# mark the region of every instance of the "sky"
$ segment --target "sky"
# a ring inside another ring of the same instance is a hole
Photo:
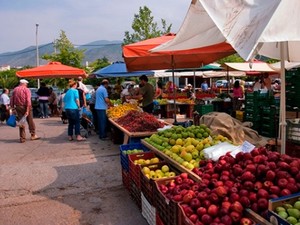
[[[134,14],[138,14],[140,7],[146,6],[152,11],[152,15],[161,29],[161,19],[165,19],[168,24],[172,24],[172,28],[171,32],[177,33],[184,19],[190,5],[191,0],[0,0],[0,25],[1,29],[0,38],[0,53],[18,51],[30,46],[36,46],[36,41],[41,45],[49,43],[59,38],[62,29],[65,32],[68,38],[74,45],[81,45],[100,40],[106,40],[111,41],[116,40],[123,41],[125,31],[133,32],[131,25],[134,18]]]

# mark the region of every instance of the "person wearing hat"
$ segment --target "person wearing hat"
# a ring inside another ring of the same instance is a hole
[[[106,79],[102,80],[101,84],[97,90],[96,89],[96,94],[95,109],[97,113],[98,124],[99,136],[100,140],[104,140],[103,141],[108,139],[107,134],[107,123],[108,117],[107,119],[106,110],[109,108],[107,107],[113,106],[108,96],[108,92],[107,90],[109,83],[110,82]]]
[[[187,87],[187,95],[188,99],[194,100],[195,99],[195,95],[192,89],[192,85],[190,84],[188,84]]]
[[[31,97],[31,93],[27,86],[28,85],[28,81],[24,79],[21,79],[19,85],[13,90],[12,95],[10,101],[10,106],[16,111],[17,117],[20,120],[24,115],[25,117],[29,127],[29,131],[31,135],[31,140],[37,140],[41,138],[36,135],[36,128],[35,124],[33,120],[32,112]],[[23,143],[26,141],[25,125],[20,125],[19,128],[20,142]]]

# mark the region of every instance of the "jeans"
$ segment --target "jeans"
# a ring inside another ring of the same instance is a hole
[[[73,134],[73,129],[75,129],[75,136],[80,135],[80,119],[79,110],[77,109],[65,109],[68,120],[68,136],[72,136]]]
[[[41,101],[38,103],[40,104],[41,116],[42,117],[47,117],[49,116],[48,107],[49,107],[48,104],[48,100],[47,102]]]
[[[100,139],[105,138],[107,137],[106,130],[107,123],[107,119],[106,110],[102,110],[96,109],[98,122],[99,136]]]

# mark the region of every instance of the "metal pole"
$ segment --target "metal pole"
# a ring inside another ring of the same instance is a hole
[[[38,40],[38,28],[39,24],[36,24],[36,65],[38,68],[39,64],[39,55]],[[36,80],[38,81],[38,88],[40,88],[40,79]]]

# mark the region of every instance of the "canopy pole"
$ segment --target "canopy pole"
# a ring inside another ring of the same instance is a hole
[[[285,62],[286,56],[287,42],[280,42],[280,56],[281,62],[280,60],[281,70],[281,81],[280,100],[280,110],[279,123],[280,129],[281,149],[281,154],[285,154],[286,148],[286,124],[287,126],[286,119],[286,91],[285,84],[286,86],[285,77]]]
[[[39,64],[39,55],[38,40],[38,28],[39,24],[36,24],[36,65],[38,68]],[[40,79],[37,79],[37,85],[39,89],[40,87]]]
[[[177,123],[177,119],[176,115],[177,111],[176,102],[176,95],[175,80],[175,76],[174,72],[175,68],[174,57],[175,56],[171,55],[172,68],[172,72],[173,88],[174,86],[173,90],[174,106],[174,123],[172,124],[176,125]]]

